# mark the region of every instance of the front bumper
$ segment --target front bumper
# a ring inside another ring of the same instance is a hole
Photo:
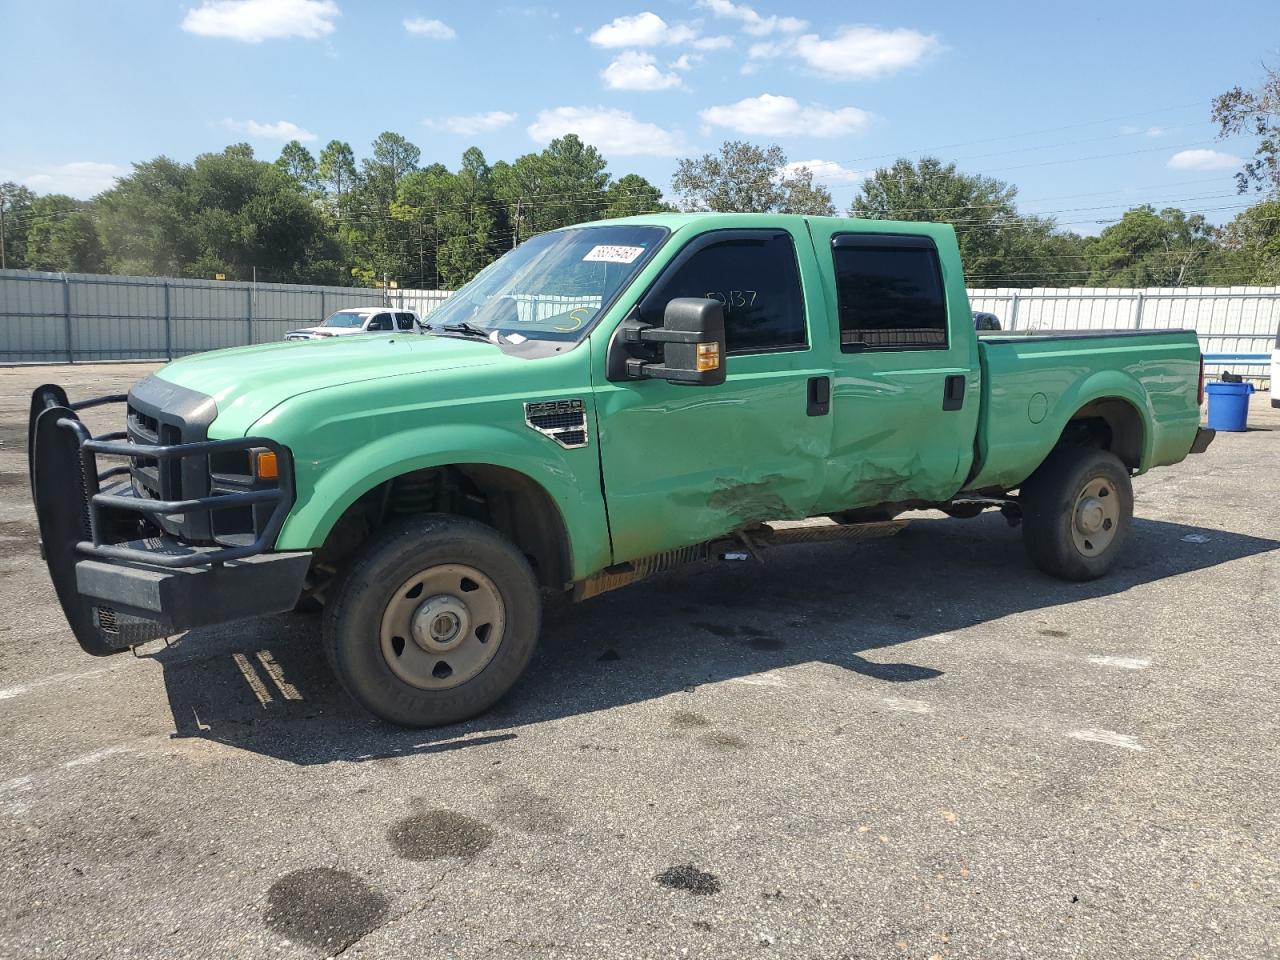
[[[128,399],[120,394],[71,404],[62,388],[48,384],[37,389],[32,398],[28,444],[31,491],[39,526],[42,552],[63,611],[81,647],[93,655],[106,655],[158,636],[165,636],[195,627],[291,609],[300,596],[311,554],[270,552],[292,504],[292,461],[288,450],[265,437],[150,445],[131,443],[124,432],[93,437],[74,411]],[[215,455],[264,447],[276,453],[279,470],[278,487],[171,500],[137,496],[129,479],[129,463],[99,469],[98,456],[122,458],[133,464],[178,462],[182,469]],[[162,531],[163,520],[239,508],[268,506],[272,511],[256,533],[189,544]]]

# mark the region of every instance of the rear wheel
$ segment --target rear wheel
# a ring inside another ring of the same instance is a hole
[[[449,516],[427,515],[389,529],[370,542],[348,566],[325,607],[324,645],[335,674],[349,694],[371,712],[388,721],[412,728],[455,723],[485,711],[511,689],[529,662],[536,643],[541,613],[536,580],[527,560],[513,544],[495,530],[477,522]]]
[[[1024,544],[1030,558],[1041,570],[1059,578],[1076,581],[1091,580],[1105,575],[1114,565],[1126,539],[1132,521],[1133,493],[1128,469],[1113,453],[1089,447],[1062,447],[1054,451],[1023,485],[1019,497],[1022,508]]]

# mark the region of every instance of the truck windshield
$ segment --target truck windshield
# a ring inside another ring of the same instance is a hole
[[[345,328],[358,327],[362,326],[363,316],[357,313],[351,313],[337,312],[328,317],[322,325],[328,327],[341,327]]]
[[[507,343],[520,343],[526,340],[579,341],[586,334],[601,312],[619,290],[636,275],[668,232],[663,228],[651,226],[602,226],[561,230],[535,236],[490,265],[433,312],[428,321],[433,332],[462,327],[479,328],[490,333],[497,332]]]

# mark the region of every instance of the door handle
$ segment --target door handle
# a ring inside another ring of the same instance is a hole
[[[809,377],[807,388],[807,414],[811,417],[828,415],[830,411],[830,378],[826,376]]]
[[[964,374],[947,375],[944,384],[944,393],[942,409],[948,411],[960,410],[963,405],[966,388],[966,378]]]

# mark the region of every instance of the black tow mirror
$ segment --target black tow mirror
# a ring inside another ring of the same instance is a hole
[[[667,302],[661,327],[645,323],[634,312],[620,327],[610,349],[608,376],[610,380],[647,379],[664,379],[671,383],[710,386],[721,384],[725,379],[725,336],[723,306],[719,300],[696,298],[677,298]]]

